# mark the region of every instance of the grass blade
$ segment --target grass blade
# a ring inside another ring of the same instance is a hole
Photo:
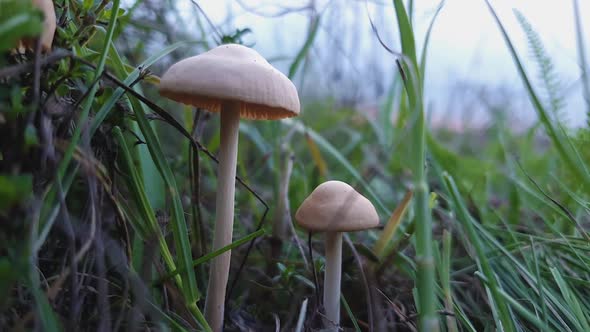
[[[374,246],[373,250],[378,257],[382,257],[384,253],[385,249],[387,245],[391,240],[395,234],[408,206],[413,195],[413,191],[408,191],[404,197],[401,202],[394,211],[388,221],[383,231],[380,235]]]
[[[454,304],[451,286],[451,260],[452,238],[450,233],[446,230],[443,233],[442,255],[442,260],[440,276],[444,300],[445,310],[454,315],[448,315],[446,319],[447,329],[450,332],[459,332],[453,310],[455,304]]]
[[[516,330],[508,308],[505,301],[500,294],[500,287],[493,270],[488,259],[488,254],[482,245],[482,241],[473,225],[475,222],[467,210],[454,181],[452,177],[447,174],[443,174],[443,178],[446,186],[451,196],[452,202],[462,227],[466,232],[470,244],[475,249],[476,255],[476,261],[484,276],[487,281],[486,286],[490,295],[490,303],[496,322],[496,327],[501,331],[508,331],[512,332]]]
[[[561,292],[563,297],[567,303],[568,306],[575,316],[576,319],[572,321],[576,326],[579,331],[590,331],[590,324],[588,321],[588,315],[583,312],[579,301],[567,283],[563,278],[559,271],[554,267],[550,268],[551,273]]]
[[[192,266],[195,267],[208,261],[226,252],[236,248],[252,240],[265,234],[265,229],[260,229],[240,239],[235,241],[228,245],[207,254],[197,259],[192,262]],[[168,279],[177,275],[180,273],[184,272],[182,268],[171,272],[162,278],[160,280],[158,283],[161,283]]]
[[[296,73],[300,65],[303,60],[307,55],[317,35],[318,30],[320,25],[320,16],[316,15],[310,25],[310,30],[303,46],[297,54],[295,59],[289,68],[288,77],[290,79],[292,79]]]
[[[362,331],[355,316],[350,307],[343,294],[341,292],[341,302],[347,313],[355,328],[355,331],[359,332]]]
[[[413,127],[411,144],[414,148],[412,159],[412,167],[415,196],[415,241],[417,270],[416,279],[416,287],[419,301],[418,324],[418,329],[422,331],[439,331],[439,322],[436,313],[436,287],[435,264],[432,251],[432,229],[431,210],[429,206],[429,190],[425,172],[426,134],[425,120],[422,97],[420,73],[417,61],[413,30],[402,0],[393,0],[402,47],[403,56],[400,68],[406,89],[410,108],[414,113],[416,121]]]
[[[327,172],[327,165],[317,145],[311,137],[307,133],[304,135],[309,149],[313,160],[315,164],[319,171],[320,175],[322,178],[326,176]]]

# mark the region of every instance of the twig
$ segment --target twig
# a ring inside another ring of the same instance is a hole
[[[372,294],[369,288],[368,280],[364,271],[364,267],[361,259],[348,234],[344,233],[343,236],[344,239],[350,248],[353,255],[357,263],[361,277],[363,281],[363,286],[364,286],[367,298],[367,303],[369,326],[369,332],[374,331],[373,311],[373,307],[374,303],[373,304]]]
[[[307,312],[308,298],[305,298],[301,305],[301,307],[297,323],[295,330],[295,332],[302,332],[304,326],[306,314]]]
[[[208,16],[201,7],[195,0],[191,0],[191,1],[197,8],[205,18],[218,38],[219,39],[215,40],[216,44],[221,44],[223,36],[222,35],[217,28],[212,22],[209,18]]]
[[[301,12],[310,11],[315,12],[315,8],[312,1],[310,4],[301,7],[295,8],[289,8],[280,6],[276,6],[282,9],[272,14],[261,13],[257,8],[250,7],[241,0],[235,0],[242,8],[248,12],[262,17],[269,18],[275,18],[283,16],[288,14]]]
[[[253,238],[250,242],[247,249],[243,259],[242,260],[240,265],[232,282],[226,297],[226,302],[225,300],[226,305],[229,303],[228,299],[230,298],[233,291],[239,279],[239,276],[244,267],[250,252],[253,246],[256,239],[257,238]],[[264,202],[266,209],[258,223],[256,230],[257,231],[261,229],[264,223],[264,221],[269,210],[268,206]]]
[[[310,261],[312,269],[312,274],[313,272],[315,290],[316,302],[316,306],[320,306],[321,303],[320,298],[319,287],[319,283],[316,269],[315,268],[315,264],[313,259],[312,238],[312,232],[308,232],[308,245]]]
[[[35,66],[34,62],[25,63],[16,65],[3,68],[0,69],[0,79],[5,79],[19,75],[25,72],[30,72]],[[66,58],[72,57],[72,53],[65,50],[59,49],[48,55],[44,58],[39,61],[38,64],[41,67],[51,64],[60,60]]]
[[[32,105],[37,111],[39,106],[41,93],[40,92],[41,70],[41,66],[40,62],[41,58],[41,48],[42,50],[41,42],[41,38],[37,38],[36,43],[34,57],[34,62],[33,85],[33,98]],[[28,119],[28,124],[30,124],[37,112],[30,112]]]
[[[205,229],[203,224],[202,217],[200,197],[200,178],[201,174],[200,157],[198,153],[194,153],[194,149],[189,146],[189,173],[193,215],[193,231],[197,235],[198,245],[200,246],[198,256],[203,255],[207,250],[206,243],[208,238],[205,233]],[[198,129],[202,112],[198,107],[195,111],[191,134],[196,140],[198,137]]]
[[[284,195],[283,199],[286,205],[285,216],[284,218],[287,218],[286,222],[289,227],[293,237],[299,250],[304,263],[306,269],[309,269],[309,263],[306,257],[305,252],[296,231],[292,221],[289,206],[288,194],[289,180],[291,176],[293,164],[294,155],[292,154],[288,159],[289,166],[288,167],[288,177],[286,185],[286,189],[283,194]]]

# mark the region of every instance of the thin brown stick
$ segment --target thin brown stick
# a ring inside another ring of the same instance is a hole
[[[370,290],[368,280],[365,273],[363,264],[361,258],[356,249],[348,234],[344,233],[343,236],[344,239],[350,248],[352,253],[355,258],[360,272],[367,298],[367,306],[369,322],[369,330],[370,332],[374,331],[373,310],[374,312],[373,305],[374,305],[371,291]]]

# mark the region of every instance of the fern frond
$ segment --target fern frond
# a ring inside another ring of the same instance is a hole
[[[526,36],[528,42],[529,50],[538,67],[539,80],[544,90],[544,101],[552,111],[555,118],[561,118],[561,111],[565,106],[565,101],[563,85],[555,69],[553,62],[547,52],[539,35],[520,11],[514,10],[515,15]]]

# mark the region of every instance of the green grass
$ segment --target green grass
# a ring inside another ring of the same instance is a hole
[[[323,262],[322,237],[313,235],[309,249],[306,232],[295,227],[297,238],[285,238],[276,250],[270,218],[257,229],[266,212],[255,196],[241,184],[237,186],[235,238],[231,246],[207,253],[214,218],[217,164],[198,145],[215,153],[219,145],[217,115],[205,115],[167,100],[157,94],[158,75],[172,62],[213,47],[204,15],[198,11],[199,33],[184,31],[162,15],[150,15],[170,8],[170,2],[155,2],[150,10],[140,0],[123,9],[128,3],[72,0],[55,0],[57,15],[62,18],[52,52],[39,58],[51,61],[36,69],[34,51],[19,55],[8,52],[17,39],[40,32],[40,14],[24,1],[0,0],[0,229],[0,327],[54,331],[78,329],[131,330],[157,329],[187,331],[210,329],[201,314],[207,261],[227,250],[233,250],[231,280],[237,280],[227,303],[226,328],[231,331],[248,326],[254,330],[274,329],[278,321],[285,330],[295,329],[299,315],[305,318],[301,330],[320,329]],[[533,56],[530,62],[513,45],[511,33],[487,3],[539,121],[525,133],[513,133],[500,116],[485,131],[456,133],[428,129],[424,108],[425,67],[436,54],[428,53],[428,41],[435,37],[437,15],[445,12],[444,1],[433,14],[425,36],[415,36],[412,24],[412,5],[396,0],[387,9],[397,18],[392,24],[400,40],[386,60],[399,69],[376,116],[361,116],[355,108],[336,106],[330,95],[313,101],[302,95],[302,116],[273,124],[252,121],[242,123],[238,174],[268,205],[272,216],[279,204],[278,185],[288,175],[288,209],[293,213],[316,185],[331,178],[349,182],[376,206],[384,228],[350,234],[356,252],[344,249],[342,300],[342,326],[358,331],[373,330],[510,331],[590,331],[590,245],[587,235],[590,209],[589,130],[564,128],[555,111],[571,96],[561,94],[555,79],[560,76],[526,12],[516,14],[528,38]],[[289,77],[305,80],[313,52],[323,47],[320,37],[330,18],[319,12],[311,18],[305,40],[287,64]],[[580,11],[573,7],[579,58],[586,56]],[[245,29],[220,37],[237,43],[254,32]],[[283,150],[293,155],[293,171],[283,172]],[[587,94],[587,67],[581,68],[583,94]],[[533,80],[526,69],[537,66],[541,79]],[[147,38],[157,34],[157,51]],[[105,71],[125,85],[106,78]],[[307,311],[299,313],[305,298]],[[74,56],[55,57],[68,51]]]

